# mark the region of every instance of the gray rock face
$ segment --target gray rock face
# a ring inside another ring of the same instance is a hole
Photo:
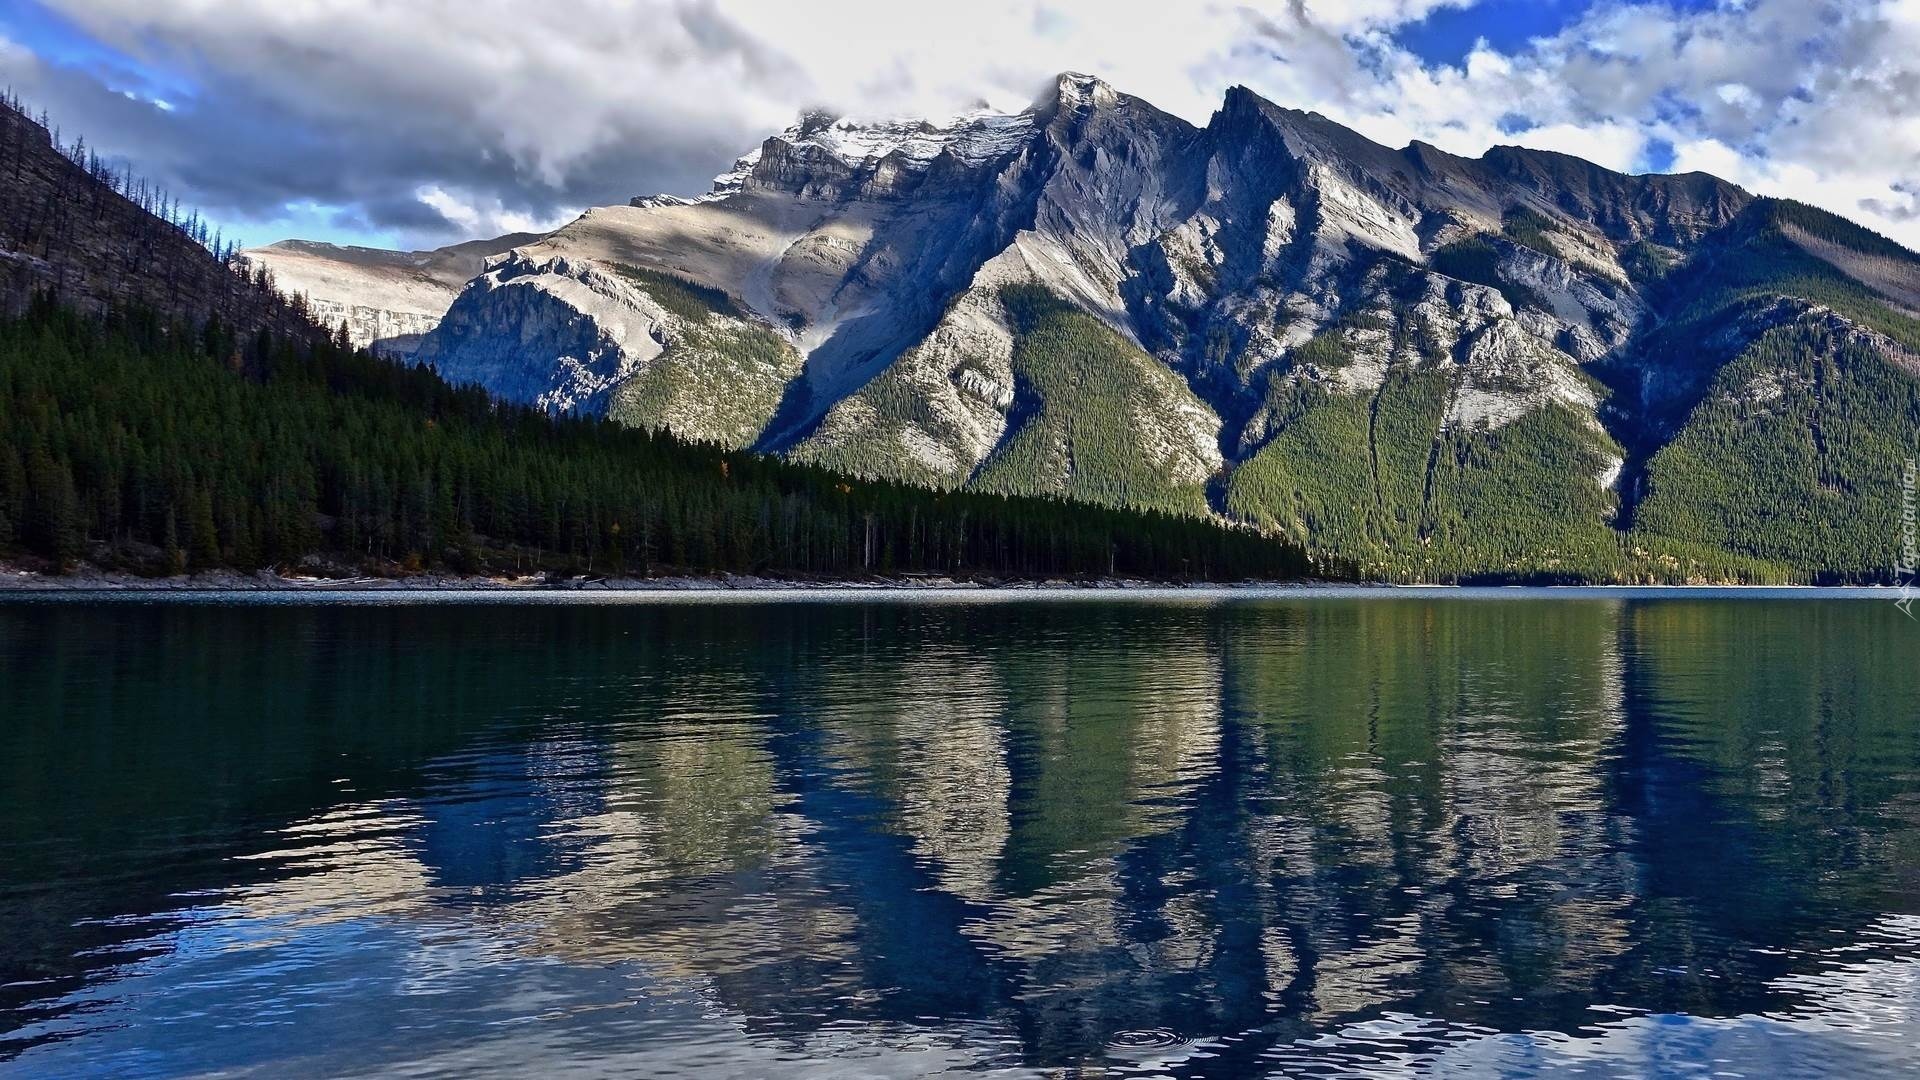
[[[561,258],[537,259],[510,253],[469,284],[415,354],[416,361],[432,366],[450,383],[481,386],[495,396],[557,412],[604,413],[611,389],[664,350],[666,313],[654,301],[590,264]]]
[[[797,459],[827,465],[854,465],[880,451],[892,457],[894,476],[937,487],[959,487],[1004,439],[1016,396],[1013,366],[1014,335],[1006,312],[989,284],[961,294],[929,335],[903,355],[875,381],[897,385],[898,393],[923,406],[921,416],[894,416],[878,399],[885,391],[879,386],[864,389],[833,404],[814,433],[791,451]]]
[[[351,344],[369,349],[379,355],[397,361],[411,360],[422,339],[440,323],[440,316],[361,304],[351,304],[330,300],[308,299],[308,307],[315,321],[326,327],[345,327]]]
[[[605,415],[639,426],[669,430],[687,439],[744,447],[758,437],[786,385],[799,370],[799,357],[786,338],[751,320],[703,306],[699,296],[674,279],[600,267],[584,260],[513,252],[494,260],[461,294],[414,356],[456,385],[476,385],[505,400],[529,404],[553,412]]]

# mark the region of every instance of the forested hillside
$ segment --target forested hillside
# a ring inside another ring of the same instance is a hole
[[[1678,539],[1806,569],[1814,580],[1891,581],[1901,514],[1899,477],[1920,448],[1920,319],[1912,311],[1920,295],[1920,258],[1862,227],[1806,205],[1762,199],[1663,285],[1668,320],[1649,341],[1646,352],[1609,372],[1636,423],[1627,431],[1645,464],[1628,477],[1628,508],[1636,535]],[[1655,364],[1663,379],[1646,377]]]
[[[1281,579],[1316,572],[1294,545],[1195,518],[1104,509],[1059,500],[951,493],[852,480],[821,470],[586,420],[497,405],[477,390],[454,390],[425,369],[400,367],[330,342],[307,344],[263,333],[238,337],[216,321],[195,332],[148,317],[116,316],[102,323],[44,303],[0,328],[0,551],[22,551],[65,565],[83,557],[157,573],[203,568],[289,566],[317,553],[357,570],[625,574],[726,572],[831,577],[914,573],[1003,578],[1112,575],[1194,580]]]
[[[280,295],[267,271],[243,269],[230,245],[207,222],[158,187],[105,160],[80,137],[69,142],[32,118],[12,96],[0,96],[0,315],[19,315],[37,295],[51,294],[65,304],[91,316],[136,307],[196,323],[210,316],[249,330],[265,327],[295,337],[320,336],[298,301]]]

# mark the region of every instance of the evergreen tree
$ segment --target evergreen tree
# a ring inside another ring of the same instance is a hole
[[[25,518],[28,543],[56,562],[65,566],[81,555],[83,538],[79,513],[79,502],[69,464],[44,454],[37,454],[27,469],[28,500]]]

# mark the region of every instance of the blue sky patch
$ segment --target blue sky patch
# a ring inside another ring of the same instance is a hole
[[[1510,55],[1523,51],[1531,40],[1553,35],[1608,0],[1480,0],[1469,8],[1442,8],[1423,20],[1403,27],[1395,33],[1395,41],[1429,63],[1460,66],[1482,38],[1496,51]],[[1715,0],[1643,0],[1683,11],[1709,10],[1715,6]]]

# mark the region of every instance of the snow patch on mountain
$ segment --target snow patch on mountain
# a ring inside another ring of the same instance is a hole
[[[811,114],[736,160],[731,169],[715,178],[711,191],[694,201],[707,202],[724,200],[747,191],[756,184],[770,147],[807,156],[822,155],[853,173],[874,172],[887,165],[909,173],[923,173],[944,155],[965,166],[979,166],[1017,150],[1034,132],[1037,120],[1032,110],[1014,114],[978,108],[941,121],[918,118],[865,121],[819,113]]]

